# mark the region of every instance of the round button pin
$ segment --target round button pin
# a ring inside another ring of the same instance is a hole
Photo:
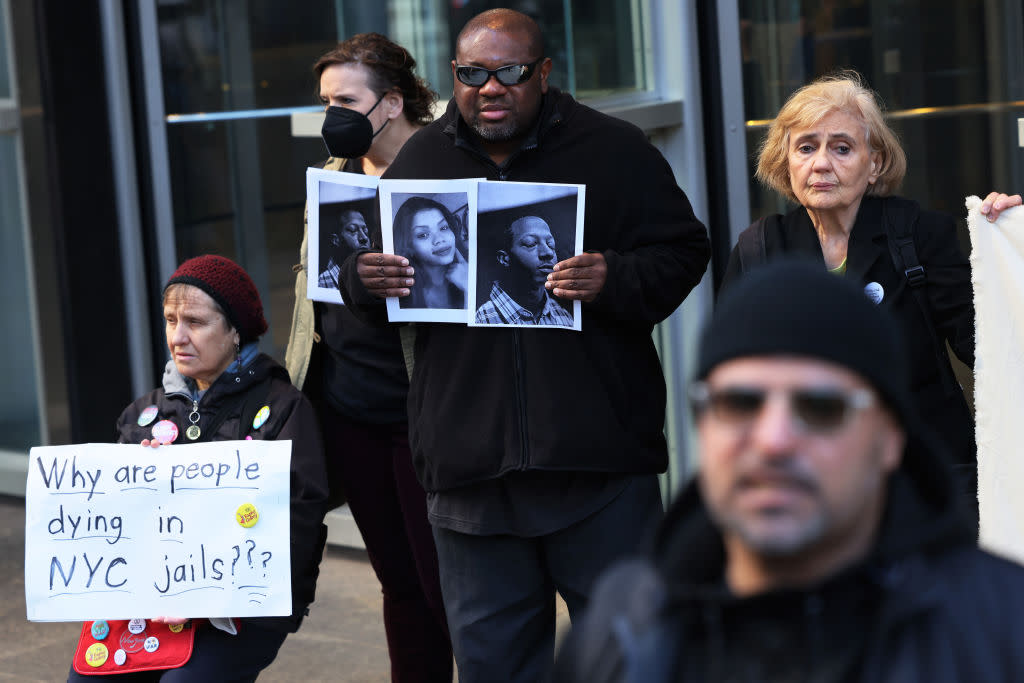
[[[184,628],[184,624],[168,624],[169,630],[173,633],[180,633]]]
[[[270,414],[270,409],[268,405],[265,405],[259,409],[254,418],[252,424],[253,429],[259,430],[266,422]]]
[[[872,301],[873,303],[878,304],[884,299],[884,290],[880,283],[876,282],[871,282],[864,286],[864,292],[868,299]]]
[[[151,404],[144,409],[140,414],[137,420],[137,424],[140,426],[147,426],[153,422],[158,413],[158,408],[156,404]]]
[[[145,640],[144,644],[144,648],[148,653],[152,653],[156,651],[159,647],[159,640],[154,636],[150,636]]]
[[[236,510],[236,520],[242,527],[249,528],[253,527],[258,522],[259,518],[258,512],[254,505],[250,503],[244,503]]]
[[[120,648],[129,654],[140,652],[143,648],[143,644],[146,636],[142,634],[134,634],[126,630],[121,633],[119,641]]]
[[[151,431],[153,437],[162,443],[172,443],[178,438],[178,428],[174,423],[169,420],[161,420],[154,425]]]
[[[93,622],[91,629],[91,634],[94,639],[98,640],[102,640],[106,638],[110,631],[109,624],[104,620],[98,620]]]
[[[145,630],[146,626],[146,620],[142,618],[134,618],[129,621],[128,628],[129,632],[133,634],[140,634]]]
[[[122,649],[117,649],[114,654],[114,661],[117,666],[122,666],[125,664],[127,657],[127,653]]]
[[[86,663],[92,667],[100,667],[108,660],[108,649],[103,643],[95,643],[86,650],[85,657]]]

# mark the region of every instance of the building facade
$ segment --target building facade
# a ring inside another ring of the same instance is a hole
[[[696,336],[737,234],[756,216],[785,209],[776,197],[751,181],[756,146],[773,114],[794,88],[838,68],[858,69],[882,96],[908,153],[909,170],[903,193],[930,207],[963,216],[963,197],[993,189],[1024,190],[1024,140],[1018,140],[1018,119],[1024,117],[1024,2],[1020,0],[834,0],[830,2],[729,0],[306,0],[300,4],[281,0],[0,0],[0,313],[6,321],[0,352],[10,385],[0,396],[0,493],[21,493],[31,446],[109,440],[122,406],[156,384],[166,358],[160,306],[161,285],[182,259],[211,251],[236,259],[253,275],[264,300],[270,327],[262,349],[281,359],[288,333],[304,203],[304,168],[326,157],[311,64],[335,42],[356,32],[379,31],[408,47],[418,60],[420,72],[445,101],[453,89],[449,66],[456,34],[467,19],[482,10],[503,5],[524,11],[540,21],[554,65],[551,81],[589,104],[638,124],[665,155],[712,237],[713,263],[703,283],[656,333],[671,397],[666,424],[673,456],[665,492],[675,490],[689,470],[688,413],[683,399]]]

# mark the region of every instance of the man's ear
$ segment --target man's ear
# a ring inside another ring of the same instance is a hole
[[[541,92],[545,94],[548,92],[548,77],[553,67],[553,61],[549,58],[545,58],[540,67]]]
[[[504,267],[509,267],[510,261],[509,255],[506,251],[502,249],[497,251],[497,260],[498,264]]]

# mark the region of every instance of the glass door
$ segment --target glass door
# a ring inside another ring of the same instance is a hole
[[[833,0],[829,2],[740,0],[740,35],[747,141],[752,173],[757,148],[769,122],[786,98],[801,85],[837,69],[856,69],[886,104],[891,125],[900,137],[908,157],[908,173],[900,194],[918,200],[923,206],[964,217],[964,197],[997,189],[1019,193],[1024,186],[1024,151],[1017,143],[1017,118],[1024,116],[1024,10],[1019,0],[988,0],[972,2],[953,0]],[[751,183],[751,217],[784,210],[784,204],[772,193]]]
[[[10,14],[7,0],[0,0],[0,293],[0,315],[12,324],[5,325],[0,340],[0,355],[4,360],[5,375],[10,390],[0,393],[0,492],[18,492],[24,488],[24,467],[28,449],[43,442],[43,414],[40,399],[41,376],[38,361],[38,329],[25,204],[24,166],[21,148],[20,121],[10,28]]]

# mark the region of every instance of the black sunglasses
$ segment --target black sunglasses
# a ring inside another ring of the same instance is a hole
[[[481,87],[493,76],[504,86],[512,86],[520,84],[530,79],[536,67],[545,58],[541,57],[529,64],[515,64],[504,66],[494,70],[489,70],[481,67],[460,65],[457,64],[455,70],[456,76],[461,83],[473,87]]]
[[[808,433],[827,434],[835,431],[842,427],[851,415],[874,405],[875,398],[872,392],[866,389],[860,389],[847,392],[836,388],[800,388],[786,392],[792,413],[799,426]],[[698,415],[707,413],[720,422],[735,427],[749,427],[761,412],[770,392],[762,388],[746,386],[732,386],[713,390],[705,382],[697,382],[690,386],[689,395],[692,406]]]

